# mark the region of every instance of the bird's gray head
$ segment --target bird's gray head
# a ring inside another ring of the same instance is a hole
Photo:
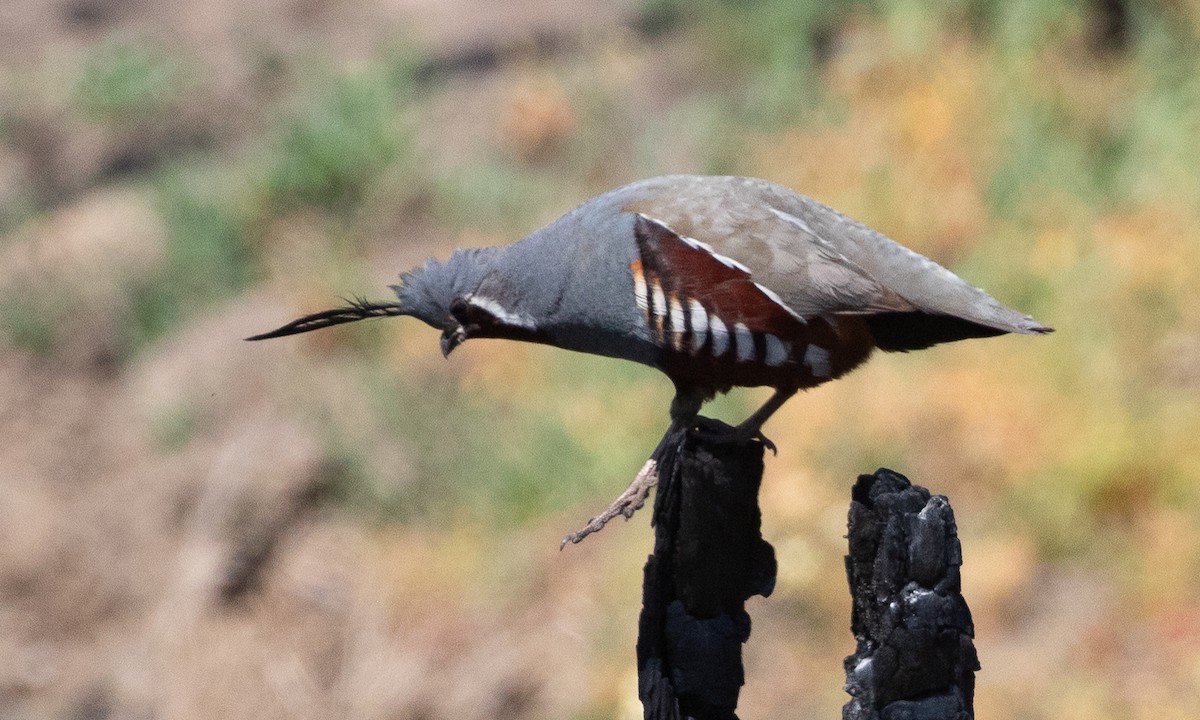
[[[471,300],[492,266],[491,255],[496,252],[496,248],[457,249],[446,262],[429,260],[422,266],[401,275],[401,284],[392,287],[403,313],[418,318],[433,327],[442,330],[441,347],[443,354],[447,355],[462,342],[473,334],[487,318],[481,317],[480,307]]]

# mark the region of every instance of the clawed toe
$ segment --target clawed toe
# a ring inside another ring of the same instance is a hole
[[[762,443],[765,448],[771,452],[773,456],[777,456],[778,452],[777,448],[773,441],[762,433],[761,430],[757,430],[751,437]]]
[[[691,432],[693,436],[708,442],[724,444],[742,444],[756,440],[777,456],[777,449],[774,443],[762,433],[760,428],[745,427],[745,425],[731,426],[705,418],[697,418],[697,422]]]
[[[614,500],[604,512],[590,519],[583,528],[564,537],[560,545],[560,550],[570,543],[575,545],[588,536],[602,529],[611,520],[619,515],[629,520],[639,508],[643,507],[651,489],[656,486],[658,479],[656,459],[650,458],[625,491]]]

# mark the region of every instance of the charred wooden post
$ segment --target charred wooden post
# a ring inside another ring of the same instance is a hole
[[[749,638],[751,622],[743,604],[754,595],[768,596],[774,587],[776,566],[773,548],[761,537],[761,516],[757,498],[762,476],[764,443],[755,440],[739,444],[717,439],[729,426],[703,419],[704,431],[672,430],[655,453],[659,479],[654,509],[655,547],[646,564],[637,650],[640,697],[647,720],[736,720],[736,706],[743,681],[742,646]],[[884,469],[860,477],[852,492],[846,566],[853,602],[852,629],[858,642],[856,652],[845,659],[846,689],[853,699],[843,708],[843,720],[970,720],[973,716],[974,671],[979,670],[970,612],[960,592],[961,550],[952,509],[944,496],[934,496],[893,471]]]
[[[853,602],[852,628],[857,640],[857,651],[845,659],[846,688],[853,698],[843,708],[843,720],[882,720],[889,717],[910,720],[968,720],[973,717],[974,672],[980,668],[973,642],[973,625],[970,611],[961,594],[960,569],[962,558],[953,512],[945,496],[935,496],[896,473],[882,468],[874,474],[860,476],[852,492],[846,566]]]
[[[710,439],[732,430],[724,424],[701,419],[706,432],[674,431],[664,440],[657,460],[659,475],[654,508],[655,547],[646,564],[637,650],[640,695],[646,719],[736,720],[735,708],[744,678],[741,651],[750,633],[750,620],[743,603],[755,594],[768,596],[774,587],[776,566],[773,548],[762,538],[758,494],[763,468],[763,443],[757,440],[738,443]]]

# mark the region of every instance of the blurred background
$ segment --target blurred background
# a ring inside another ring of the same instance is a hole
[[[964,587],[978,626],[980,718],[1200,718],[1200,1],[902,0],[625,0],[603,3],[580,0],[9,0],[0,5],[0,718],[637,718],[634,635],[642,565],[651,545],[648,511],[560,553],[557,542],[623,490],[665,428],[670,383],[651,369],[539,347],[476,340],[443,361],[434,331],[413,320],[368,323],[257,345],[239,339],[357,294],[383,299],[400,271],[461,246],[509,243],[593,195],[633,179],[672,172],[749,174],[783,183],[848,212],[1060,330],[1048,338],[1009,337],[956,344],[909,356],[881,356],[848,378],[792,400],[766,428],[779,447],[762,486],[765,532],[781,560],[776,595],[753,601],[742,717],[839,717],[843,657],[853,650],[842,561],[848,492],[855,475],[888,465],[953,501],[965,550]],[[709,407],[716,416],[736,421],[764,398],[743,389]]]

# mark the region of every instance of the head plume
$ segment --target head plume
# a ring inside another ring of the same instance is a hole
[[[349,300],[347,306],[319,312],[304,316],[274,330],[246,338],[249,342],[297,334],[345,323],[376,317],[407,315],[400,303],[370,302],[361,298]]]
[[[488,256],[495,248],[477,248],[455,251],[446,262],[430,260],[420,267],[402,274],[400,285],[391,286],[397,297],[397,302],[372,302],[362,299],[348,300],[347,306],[311,314],[297,319],[275,330],[245,338],[249,340],[260,340],[296,334],[375,317],[412,316],[436,328],[445,330],[454,324],[450,309],[452,302],[476,289],[486,272]]]

